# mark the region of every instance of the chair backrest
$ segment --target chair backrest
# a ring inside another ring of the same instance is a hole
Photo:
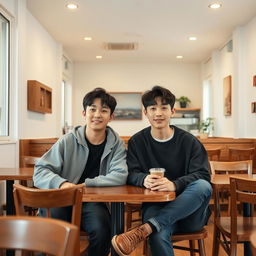
[[[217,148],[213,149],[206,149],[208,155],[209,161],[215,161],[213,160],[218,161],[220,160],[221,148]]]
[[[233,232],[236,236],[237,233],[237,215],[238,210],[237,208],[238,202],[251,204],[251,205],[255,204],[256,200],[256,179],[249,179],[233,177],[230,177],[230,184],[231,204],[231,236]],[[253,223],[251,222],[244,222],[245,227],[244,227],[246,231],[246,225],[249,225]],[[252,210],[251,213],[253,212]]]
[[[41,252],[57,256],[66,256],[75,255],[75,249],[77,240],[79,236],[79,230],[77,226],[68,223],[60,220],[35,217],[0,216],[0,221],[0,248],[5,249],[27,250]]]
[[[230,174],[241,173],[252,174],[252,160],[247,160],[243,161],[228,162],[210,161],[210,163],[212,174]]]
[[[34,166],[40,158],[41,157],[29,156],[22,156],[21,161],[22,163],[22,167],[34,167]]]
[[[59,207],[72,206],[72,218],[71,223],[76,225],[80,228],[81,215],[82,197],[83,189],[84,185],[82,184],[69,188],[61,189],[42,189],[30,188],[23,186],[19,184],[13,184],[14,188],[13,192],[14,198],[14,202],[16,211],[16,215],[24,215],[24,206],[36,208],[47,208],[47,216],[51,217],[50,213],[50,209],[53,208]]]
[[[229,148],[229,160],[232,161],[250,160],[253,160],[254,156],[255,150],[254,148]]]

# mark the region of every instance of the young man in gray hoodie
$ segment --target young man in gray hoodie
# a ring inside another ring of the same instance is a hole
[[[85,95],[83,102],[83,115],[87,125],[75,127],[71,133],[67,134],[57,141],[50,150],[43,155],[36,165],[33,179],[35,186],[42,189],[67,188],[83,183],[87,186],[114,186],[126,184],[126,180],[128,174],[126,162],[126,153],[123,141],[119,137],[117,133],[107,125],[113,119],[113,115],[116,105],[116,99],[101,88],[97,88]],[[108,256],[111,244],[110,213],[105,203],[83,203],[82,210],[81,228],[89,234],[89,239],[90,243],[88,251],[89,256],[93,255]],[[65,207],[63,208],[56,208],[51,211],[53,217],[69,221],[71,217],[71,207]],[[43,210],[41,212],[43,216]]]

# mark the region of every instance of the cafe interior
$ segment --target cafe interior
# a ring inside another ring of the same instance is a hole
[[[212,176],[213,196],[210,203],[212,214],[207,227],[196,234],[173,235],[173,243],[178,246],[174,254],[178,256],[191,255],[234,255],[243,256],[256,255],[256,225],[248,224],[243,230],[239,224],[245,217],[252,218],[254,207],[250,206],[249,216],[245,213],[249,203],[256,202],[255,176],[256,168],[256,0],[195,0],[191,1],[179,0],[125,0],[0,0],[0,196],[0,215],[15,214],[13,201],[7,201],[8,193],[19,199],[15,201],[16,214],[18,201],[23,197],[18,195],[19,185],[31,186],[31,173],[17,174],[23,168],[33,169],[35,163],[57,140],[77,126],[86,124],[82,115],[82,101],[85,94],[97,87],[104,88],[118,99],[114,118],[109,125],[120,135],[126,146],[131,136],[150,124],[144,115],[140,96],[155,85],[166,87],[176,96],[175,113],[170,123],[191,133],[199,139],[207,150],[210,163],[209,170]],[[107,190],[101,192],[103,200],[118,208],[114,217],[124,219],[115,228],[125,229],[140,223],[141,219],[140,207],[142,202],[148,200],[174,200],[173,193],[157,195],[153,199],[142,190],[128,193],[141,193],[145,196],[142,201],[135,197],[125,195],[117,202],[114,195],[124,192]],[[238,215],[234,214],[239,182],[231,179],[229,171],[235,176],[235,172],[249,182],[240,184],[248,189],[247,198],[243,200],[244,211],[239,208]],[[70,243],[61,251],[51,253],[55,255],[71,255],[72,245],[77,251],[76,239],[70,235]],[[143,242],[131,255],[150,255],[150,248]],[[85,234],[80,235],[80,246],[84,245],[84,251],[73,255],[86,255],[87,240]],[[80,200],[97,200],[95,193],[88,188],[87,194],[95,196],[80,196]],[[228,231],[223,227],[222,216],[226,219],[225,225],[229,225]],[[26,215],[33,214],[34,207],[26,211]],[[32,241],[33,231],[28,228],[28,233]],[[65,233],[61,228],[56,226],[56,232]],[[0,241],[0,255],[5,253]],[[5,255],[14,255],[8,249]],[[12,194],[14,182],[16,195]],[[48,225],[55,229],[53,221]],[[0,224],[3,228],[5,223],[0,220]],[[112,250],[110,255],[118,255]],[[70,234],[74,225],[65,228],[70,228]],[[40,223],[34,222],[34,227]],[[254,198],[247,199],[254,194]]]

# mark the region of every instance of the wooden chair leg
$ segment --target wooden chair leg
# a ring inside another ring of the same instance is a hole
[[[230,245],[230,256],[237,256],[237,243],[235,242],[231,242]]]
[[[190,254],[190,256],[195,256],[195,250],[194,252],[195,246],[195,241],[193,240],[189,240]]]
[[[143,249],[143,255],[148,256],[152,255],[151,254],[149,249],[148,240],[147,238],[144,242]]]
[[[220,234],[216,227],[214,227],[213,236],[213,243],[212,256],[218,256],[219,252],[219,241],[218,237]]]
[[[129,230],[131,228],[132,224],[132,211],[129,209],[127,209],[126,225],[127,230]]]
[[[199,239],[198,241],[199,255],[202,256],[206,256],[205,248],[204,239]]]

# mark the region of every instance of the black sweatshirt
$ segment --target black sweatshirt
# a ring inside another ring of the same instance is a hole
[[[153,139],[151,132],[151,127],[148,127],[140,131],[130,138],[128,145],[127,161],[129,172],[127,183],[133,185],[143,187],[144,178],[149,174],[149,169],[156,167],[166,168],[165,177],[175,183],[176,187],[176,193],[179,194],[185,189],[188,184],[198,179],[203,179],[210,182],[210,175],[208,169],[208,160],[207,153],[203,145],[191,134],[174,126],[170,126],[175,129],[173,138],[166,142],[159,142]]]

